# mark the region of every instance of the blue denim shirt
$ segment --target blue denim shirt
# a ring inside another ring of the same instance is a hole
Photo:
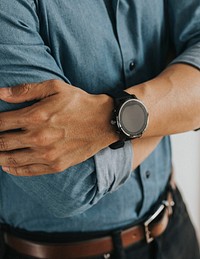
[[[124,0],[14,0],[0,0],[0,87],[11,86],[28,82],[38,82],[50,79],[59,79],[92,93],[97,94],[117,88],[123,89],[141,83],[158,75],[165,67],[167,63],[167,54],[171,45],[174,49],[176,57],[172,63],[184,62],[200,69],[200,0],[170,0],[166,1]],[[52,231],[89,231],[111,229],[137,221],[150,209],[166,186],[171,170],[171,154],[169,137],[165,137],[156,149],[140,166],[137,170],[131,173],[132,149],[130,142],[124,148],[117,150],[105,149],[86,161],[57,174],[32,177],[18,177],[12,176],[0,170],[0,222],[8,223],[12,226],[29,230]],[[17,109],[30,104],[10,104],[0,101],[0,111]]]

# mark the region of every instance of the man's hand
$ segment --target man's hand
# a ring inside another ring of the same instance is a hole
[[[16,175],[23,176],[29,176],[59,172],[83,161],[94,155],[101,150],[118,139],[109,123],[112,106],[112,99],[105,95],[91,95],[78,88],[72,86],[58,80],[51,80],[36,84],[26,84],[14,87],[0,89],[0,99],[7,102],[14,103],[20,103],[32,100],[37,100],[37,102],[30,106],[19,110],[0,113],[0,164],[6,172]]]

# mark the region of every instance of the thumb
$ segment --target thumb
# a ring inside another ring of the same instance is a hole
[[[11,103],[19,103],[28,101],[44,99],[45,98],[55,94],[59,92],[59,88],[58,86],[63,83],[62,81],[58,80],[49,80],[44,82],[36,83],[32,83],[22,84],[17,86],[4,88],[0,88],[0,99]]]

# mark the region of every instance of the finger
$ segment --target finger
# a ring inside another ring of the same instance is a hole
[[[63,138],[65,133],[62,129],[52,128],[46,128],[26,130],[20,130],[12,132],[4,132],[0,133],[0,152],[10,151],[15,150],[23,149],[25,148],[40,149],[41,152],[48,152],[52,151],[51,148],[60,149],[60,142],[61,142],[63,146]],[[30,125],[33,126],[35,125]]]
[[[25,136],[24,131],[20,131],[16,133],[10,133],[0,134],[0,150],[1,152],[6,151],[10,151],[18,149],[22,149],[30,147],[30,144],[26,143],[26,134]]]
[[[1,99],[11,103],[20,103],[33,100],[39,100],[44,98],[55,94],[59,92],[60,87],[62,87],[64,83],[63,81],[59,80],[49,80],[44,82],[36,83],[30,83],[18,85],[18,86],[3,88],[0,89],[0,97]]]
[[[25,128],[27,124],[27,121],[25,117],[26,113],[29,108],[30,107],[26,107],[19,110],[14,111],[4,112],[0,113],[0,132],[4,131],[15,130],[23,128]]]
[[[40,164],[32,164],[32,165],[20,167],[2,167],[3,171],[4,171],[15,176],[37,176],[46,174],[50,174],[54,173],[51,169],[51,168],[46,165]]]
[[[0,113],[0,132],[19,129],[26,129],[30,128],[33,129],[36,125],[37,127],[45,123],[48,119],[50,115],[50,109],[48,109],[48,105],[43,101],[35,103],[30,106],[13,111],[4,112]],[[51,103],[51,106],[49,105],[50,108],[52,105]]]
[[[41,157],[34,151],[30,149],[25,149],[21,150],[17,150],[9,152],[0,152],[0,164],[1,166],[12,167],[19,167],[37,163],[43,163],[43,161]]]

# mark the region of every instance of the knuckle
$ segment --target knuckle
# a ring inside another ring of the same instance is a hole
[[[42,130],[36,134],[35,132],[32,136],[32,144],[39,147],[45,147],[49,146],[49,145],[51,142],[51,135],[48,134],[48,131],[44,130]]]
[[[21,174],[24,175],[32,175],[33,172],[32,171],[30,167],[29,166],[27,167],[21,168]]]
[[[20,171],[19,168],[12,167],[14,168],[10,168],[10,173],[16,176],[19,176],[20,175]]]
[[[50,84],[51,82],[51,86],[54,91],[55,92],[59,92],[61,88],[61,81],[57,79],[52,79],[54,80],[51,80]]]
[[[0,137],[0,150],[3,151],[8,150],[9,146],[8,148],[8,144],[3,137]]]
[[[0,128],[3,128],[5,124],[5,121],[1,119],[0,120]]]
[[[65,169],[62,163],[58,161],[59,162],[54,163],[51,167],[54,172],[60,172],[64,170]]]
[[[43,159],[49,163],[53,163],[56,159],[57,157],[55,151],[48,151],[43,155]]]
[[[42,147],[45,146],[46,142],[44,134],[40,132],[41,133],[34,134],[34,136],[32,136],[32,143],[36,146]]]
[[[31,84],[25,83],[27,84],[22,84],[22,89],[23,93],[25,93],[29,92],[31,88]]]
[[[39,144],[39,139],[37,135],[33,134],[35,135],[31,136],[31,141],[34,146],[38,146],[40,143]]]
[[[17,166],[18,164],[18,163],[14,157],[8,157],[7,160],[7,164],[10,166]]]
[[[33,175],[33,173],[30,167],[28,166],[26,167],[14,167],[10,169],[10,173],[16,176],[29,176]]]
[[[42,123],[42,122],[46,122],[48,119],[48,113],[45,111],[41,110],[39,111],[35,112],[37,111],[35,111],[27,117],[29,123],[36,125]]]
[[[31,140],[32,145],[38,147],[36,146],[40,146],[41,145],[40,140],[40,136],[39,138],[38,134],[34,133],[35,134],[32,134],[30,138]]]
[[[26,94],[30,91],[32,87],[31,84],[25,83],[27,84],[22,84],[18,87],[15,88],[14,86],[12,89],[13,94],[22,95],[22,94]]]
[[[38,144],[41,146],[46,146],[48,142],[47,140],[47,136],[44,131],[42,131],[38,134],[37,139],[38,137]]]

